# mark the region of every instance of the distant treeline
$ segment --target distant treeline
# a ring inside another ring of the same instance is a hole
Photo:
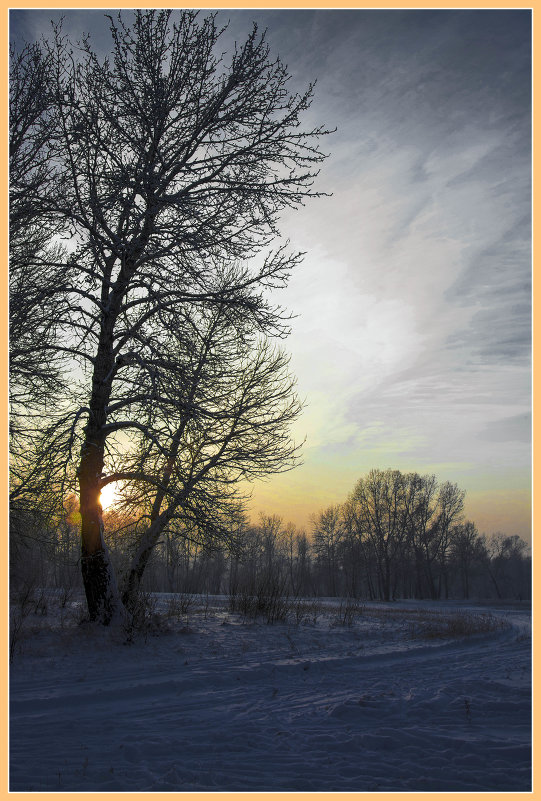
[[[241,598],[344,596],[370,600],[389,600],[401,598],[438,599],[505,599],[526,600],[531,597],[531,560],[527,543],[518,536],[480,534],[473,522],[463,519],[464,493],[454,483],[438,483],[435,477],[390,470],[374,470],[360,480],[344,504],[331,506],[313,516],[309,534],[275,516],[261,515],[258,526],[236,520],[228,545],[197,536],[197,532],[165,532],[153,555],[144,576],[143,590],[167,592],[225,594]],[[19,519],[12,528],[12,585],[28,582],[48,586],[79,586],[80,539],[75,501],[68,503],[65,515],[40,530],[36,520]],[[112,510],[104,515],[109,527],[108,546],[120,576],[129,564],[136,535],[136,525]]]

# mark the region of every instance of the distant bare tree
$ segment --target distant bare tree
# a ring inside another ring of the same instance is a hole
[[[528,544],[517,535],[509,536],[497,531],[487,540],[487,571],[495,589],[498,598],[507,597],[528,598],[531,591],[531,563],[528,557]]]
[[[406,491],[406,479],[399,470],[371,470],[369,474],[358,481],[350,497],[353,506],[357,525],[362,537],[370,543],[376,561],[379,596],[385,600],[391,600],[394,584],[394,571],[402,553],[408,530],[408,524],[405,505]]]
[[[411,550],[414,557],[418,597],[422,597],[427,594],[431,597],[436,597],[436,587],[434,571],[434,567],[438,553],[438,531],[436,513],[436,507],[438,484],[434,475],[420,477],[417,473],[406,475],[404,483],[405,487],[404,497],[405,511],[407,523],[407,543]]]
[[[420,598],[426,595],[434,599],[439,598],[445,581],[450,532],[453,525],[459,521],[463,510],[465,493],[449,482],[439,485],[435,475],[420,476],[417,472],[405,475],[405,503],[408,531],[408,545],[412,550],[416,568],[417,594]]]
[[[120,15],[110,21],[112,56],[101,61],[85,38],[76,55],[59,28],[49,44],[51,114],[55,121],[54,191],[41,190],[40,204],[69,231],[71,254],[66,264],[69,277],[70,318],[63,318],[62,354],[72,353],[75,367],[72,390],[81,398],[69,416],[59,421],[51,436],[70,431],[64,454],[67,463],[79,436],[82,440],[77,475],[80,498],[83,576],[90,617],[108,623],[121,603],[105,545],[100,493],[113,474],[108,468],[121,443],[145,469],[139,477],[125,476],[133,491],[137,480],[153,516],[135,570],[145,563],[145,548],[154,542],[159,519],[196,515],[195,488],[197,484],[197,514],[215,504],[221,487],[241,475],[249,476],[280,469],[291,454],[284,428],[297,411],[296,402],[285,399],[292,385],[284,375],[284,358],[263,343],[235,374],[241,384],[233,386],[227,362],[224,371],[229,383],[217,405],[229,394],[233,405],[200,432],[190,404],[191,363],[186,383],[181,369],[171,364],[195,342],[188,329],[200,310],[216,306],[227,310],[245,349],[255,344],[254,334],[285,336],[288,324],[281,310],[270,304],[265,291],[283,286],[299,258],[282,248],[269,253],[281,210],[299,205],[311,194],[317,165],[324,157],[316,144],[324,129],[304,131],[299,118],[311,103],[312,86],[301,96],[287,92],[288,70],[279,60],[270,60],[268,47],[255,26],[244,44],[236,47],[228,64],[217,52],[221,32],[213,14],[200,20],[196,12],[136,11],[131,28]],[[179,351],[172,355],[169,343],[172,334]]]
[[[295,538],[296,553],[295,554],[295,583],[291,583],[294,594],[299,595],[308,595],[314,593],[314,588],[312,566],[310,541],[306,533],[303,531],[296,533]]]
[[[343,535],[343,529],[341,523],[341,509],[337,504],[324,510],[312,518],[313,532],[313,548],[320,566],[323,570],[327,590],[332,596],[336,595],[339,582],[338,572],[339,568],[339,548]]]
[[[460,489],[457,484],[447,481],[440,485],[438,495],[438,500],[436,508],[437,520],[437,560],[439,564],[439,580],[437,598],[443,595],[448,598],[449,589],[448,566],[450,548],[453,529],[463,518],[465,491]]]
[[[461,580],[463,597],[469,599],[472,573],[486,561],[487,555],[485,542],[472,521],[466,521],[454,527],[451,539],[451,553],[456,565]]]
[[[412,592],[418,597],[440,598],[443,592],[448,592],[448,560],[452,529],[461,519],[464,503],[464,492],[449,482],[439,483],[434,475],[404,474],[397,470],[372,470],[368,475],[360,479],[341,511],[344,530],[343,558],[349,560],[345,576],[352,587],[358,586],[360,581],[364,582],[370,598],[375,594],[387,600],[395,595],[401,583],[406,594]]]
[[[340,546],[340,560],[343,567],[347,595],[351,597],[359,597],[363,593],[371,599],[376,596],[374,576],[376,571],[374,553],[371,543],[368,539],[359,507],[350,496],[341,507],[341,513],[343,536]]]

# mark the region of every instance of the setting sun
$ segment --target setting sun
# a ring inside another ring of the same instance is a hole
[[[116,496],[114,482],[105,486],[102,490],[100,496],[100,502],[103,510],[107,510],[112,507],[117,499]]]

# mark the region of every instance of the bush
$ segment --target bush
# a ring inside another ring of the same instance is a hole
[[[356,617],[364,612],[364,606],[356,599],[349,598],[341,600],[337,615],[333,619],[333,625],[342,626],[352,626]]]
[[[247,617],[255,618],[265,615],[267,623],[271,624],[278,621],[286,620],[291,604],[290,599],[285,590],[287,582],[277,574],[270,572],[260,575],[254,580],[232,591],[229,598],[229,611],[238,612]]]
[[[300,598],[295,598],[290,605],[290,611],[297,625],[310,623],[314,625],[316,624],[318,616],[321,610],[319,603],[315,600],[307,601]]]
[[[182,617],[187,616],[189,609],[193,606],[195,598],[195,594],[191,593],[176,593],[173,597],[169,599],[167,607],[167,617],[173,618],[180,622]]]
[[[439,617],[427,615],[427,619],[410,624],[410,633],[413,638],[431,639],[444,638],[465,637],[477,634],[500,631],[510,627],[506,621],[489,614],[476,614],[459,612],[452,615]]]
[[[126,615],[124,625],[124,629],[126,636],[126,643],[132,643],[136,635],[144,635],[145,641],[150,634],[156,634],[162,632],[164,628],[164,621],[157,612],[157,602],[152,593],[146,592],[139,592],[137,596],[134,604]]]

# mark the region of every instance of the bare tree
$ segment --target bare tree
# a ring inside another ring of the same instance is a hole
[[[67,313],[68,300],[64,291],[68,268],[61,262],[63,247],[53,241],[53,234],[61,233],[61,225],[48,208],[47,198],[54,193],[55,175],[53,167],[55,152],[54,121],[51,96],[51,61],[38,43],[10,51],[9,157],[9,213],[10,235],[9,282],[9,341],[10,463],[9,486],[10,548],[12,563],[17,559],[24,565],[37,538],[48,539],[52,526],[62,519],[63,501],[59,488],[54,461],[48,451],[40,447],[44,425],[50,414],[57,408],[66,388],[59,351],[59,320]]]
[[[112,471],[100,481],[102,487],[113,481],[124,482],[124,504],[149,510],[143,517],[149,521],[141,535],[124,590],[123,601],[130,606],[151,552],[164,530],[175,531],[178,525],[183,535],[225,542],[231,537],[231,516],[240,516],[246,493],[246,482],[270,473],[291,469],[297,462],[297,447],[289,436],[289,428],[302,409],[294,391],[294,383],[287,370],[288,358],[263,340],[256,348],[245,344],[230,322],[225,322],[227,307],[215,307],[205,321],[200,314],[192,332],[196,342],[170,354],[174,369],[163,369],[160,375],[160,395],[146,405],[142,403],[140,423],[134,438],[134,447],[128,451],[119,449],[118,470],[113,465],[114,459],[108,459]],[[111,422],[111,433],[123,429],[122,424]]]
[[[55,149],[55,192],[42,191],[41,204],[70,231],[70,315],[63,322],[62,354],[71,353],[81,373],[78,404],[71,413],[69,452],[83,426],[77,477],[80,497],[83,579],[91,618],[108,622],[119,606],[119,596],[105,546],[100,491],[112,479],[105,462],[118,445],[120,433],[141,464],[156,462],[152,525],[190,511],[188,500],[199,486],[197,506],[215,504],[218,488],[235,477],[279,469],[287,447],[274,459],[262,443],[273,418],[284,442],[283,426],[296,408],[284,400],[291,387],[283,378],[283,356],[273,356],[264,344],[243,372],[239,391],[229,389],[237,405],[224,420],[216,417],[205,431],[217,453],[202,457],[186,424],[186,408],[168,432],[153,410],[174,409],[171,392],[164,398],[162,375],[182,386],[182,372],[171,368],[168,341],[184,310],[217,306],[228,309],[246,344],[249,331],[284,336],[288,328],[283,313],[268,302],[266,290],[283,286],[299,258],[282,248],[268,252],[282,209],[299,205],[311,192],[317,165],[324,157],[316,144],[324,129],[302,130],[300,118],[311,102],[312,86],[301,96],[287,92],[288,70],[279,60],[270,60],[268,47],[256,27],[227,63],[216,52],[221,33],[214,14],[199,20],[196,12],[137,11],[131,28],[121,17],[110,19],[112,55],[101,62],[86,38],[76,54],[59,28],[48,47]],[[282,385],[271,392],[274,411],[267,406],[259,419],[258,409],[277,369]],[[190,403],[185,385],[178,394],[178,403]],[[173,482],[180,458],[187,473]],[[147,532],[145,548],[155,542],[155,530]],[[189,336],[176,344],[189,348],[194,337]],[[141,478],[146,493],[151,482],[146,472]]]
[[[359,529],[372,546],[376,562],[380,598],[391,600],[394,584],[394,570],[403,548],[407,533],[407,518],[405,511],[406,482],[399,470],[371,470],[369,474],[357,482],[350,499],[354,505],[356,518]]]
[[[62,387],[61,372],[56,347],[58,318],[66,297],[63,291],[66,267],[60,264],[61,247],[51,244],[52,235],[60,228],[43,199],[54,193],[55,178],[52,164],[55,150],[53,117],[51,107],[50,79],[51,61],[37,44],[25,46],[20,52],[10,50],[9,165],[10,189],[9,219],[10,225],[9,315],[10,397],[10,442],[12,459],[17,461],[17,473],[29,472],[22,458],[30,440],[35,437],[35,427],[45,408],[54,406]],[[19,490],[22,482],[20,477],[12,481],[12,486]]]
[[[395,595],[400,583],[410,586],[414,582],[414,594],[420,598],[427,594],[434,599],[441,596],[443,583],[447,586],[447,563],[452,527],[460,520],[464,503],[464,493],[456,485],[446,482],[440,485],[434,475],[421,476],[416,473],[403,474],[397,470],[373,470],[365,477],[360,479],[342,510],[346,550],[351,563],[348,571],[352,576],[355,558],[362,566],[370,597],[374,592],[372,573],[376,573],[379,596],[387,600]],[[413,591],[404,586],[406,593]]]
[[[413,552],[417,577],[417,593],[421,598],[425,594],[434,599],[440,597],[443,586],[447,587],[446,569],[451,527],[460,520],[463,510],[465,493],[454,484],[446,482],[439,486],[435,475],[420,476],[417,472],[405,475],[406,490],[405,502],[408,525],[408,545]]]
[[[470,596],[470,586],[472,573],[486,562],[487,554],[484,537],[480,535],[474,523],[468,520],[461,524],[456,525],[452,531],[451,544],[451,551],[461,580],[463,597],[467,600]]]
[[[463,518],[465,491],[459,489],[458,485],[448,481],[440,485],[438,497],[437,512],[438,558],[439,566],[439,580],[438,597],[441,597],[442,591],[447,599],[449,591],[448,564],[452,533],[454,528]]]
[[[340,545],[340,559],[343,569],[347,595],[353,597],[360,597],[364,592],[371,600],[376,596],[374,585],[375,563],[373,547],[367,536],[359,506],[350,496],[341,507],[341,513],[343,536]]]
[[[329,507],[313,517],[312,523],[313,527],[313,548],[320,566],[323,568],[327,590],[332,596],[336,596],[339,585],[339,546],[343,537],[343,529],[341,523],[341,509],[339,505]]]
[[[488,539],[486,568],[495,589],[498,598],[507,597],[514,597],[520,599],[529,598],[531,591],[531,564],[527,554],[529,545],[517,535],[509,536],[497,531]]]

